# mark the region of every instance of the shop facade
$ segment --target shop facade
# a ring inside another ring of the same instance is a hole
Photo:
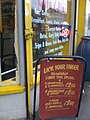
[[[86,20],[86,9],[87,1],[90,2],[87,0],[83,0],[83,4],[81,0],[27,0],[0,0],[0,49],[1,47],[0,54],[0,119],[9,119],[7,120],[13,119],[30,117],[32,115],[33,111],[33,95],[35,68],[35,64],[37,60],[38,59],[46,55],[74,55],[77,47],[83,35],[87,35],[87,26],[89,30],[89,21],[88,23],[86,22],[90,20],[88,16],[88,20]],[[36,109],[38,109],[39,101],[39,92],[37,95]],[[38,74],[38,79],[37,90],[39,90],[39,86],[40,78],[39,71]],[[88,15],[89,16],[89,12]]]

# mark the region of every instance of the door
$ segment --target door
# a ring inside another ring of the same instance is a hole
[[[37,60],[45,55],[70,55],[72,54],[73,42],[74,20],[74,16],[76,0],[31,0],[25,0],[25,35],[26,43],[27,61],[27,72],[28,84],[27,82],[28,88],[28,103],[29,113],[31,109],[30,103],[32,106],[32,102],[30,96],[30,89],[32,89],[34,84],[34,79],[33,77],[35,73],[35,64]],[[39,73],[38,75],[38,84],[39,82]]]

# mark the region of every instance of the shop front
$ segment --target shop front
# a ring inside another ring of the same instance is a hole
[[[84,32],[85,17],[84,12],[85,14],[85,6],[86,0],[82,1],[83,0],[0,0],[0,55],[0,119],[8,119],[6,120],[14,119],[30,117],[32,115],[33,109],[33,97],[35,70],[36,61],[40,58],[47,55],[62,55],[60,56],[69,55],[73,55],[75,52],[76,48],[80,41],[80,39],[77,35],[77,31],[79,35],[83,36]],[[38,71],[37,96],[36,109],[38,109],[39,103],[39,94],[40,70],[39,72],[40,67],[39,65]],[[82,17],[82,22],[81,19],[81,15]]]

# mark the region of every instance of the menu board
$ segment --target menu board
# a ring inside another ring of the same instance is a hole
[[[67,12],[67,0],[49,0],[32,0],[32,25],[34,33],[35,33],[32,39],[33,39],[33,56],[34,61],[35,61],[41,57],[43,57],[45,55],[63,55],[63,50],[66,49],[65,46],[66,44],[69,44],[69,43],[70,37],[70,32],[71,26],[69,22],[68,24],[66,20]],[[69,54],[69,49],[68,50],[67,50]],[[69,47],[69,45],[68,45],[68,49]]]
[[[82,83],[83,66],[81,61],[79,60],[72,60],[74,59],[68,60],[53,60],[53,59],[49,61],[46,60],[41,62],[40,73],[40,99],[39,114],[41,119],[55,118],[58,117],[75,117],[77,115],[79,107],[81,91]]]

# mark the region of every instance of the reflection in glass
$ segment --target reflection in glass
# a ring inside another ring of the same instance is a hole
[[[70,32],[70,24],[66,22],[68,21],[66,20],[67,12],[67,0],[32,0],[32,23],[33,29],[35,33],[34,37],[33,38],[33,56],[34,62],[41,57],[43,57],[45,55],[61,55],[63,54],[64,44],[68,42],[69,42]],[[64,23],[66,24],[63,24]]]
[[[87,36],[90,36],[90,0],[86,0],[86,7],[85,20],[85,34],[83,35]]]
[[[11,72],[7,72],[5,75],[4,72],[9,71],[12,69],[15,69],[17,64],[15,50],[14,41],[15,43],[15,37],[14,33],[15,29],[15,0],[1,0],[1,15],[0,15],[2,19],[2,25],[1,40],[0,38],[1,44],[1,66],[2,80],[11,79],[9,78],[15,77],[15,71]]]

